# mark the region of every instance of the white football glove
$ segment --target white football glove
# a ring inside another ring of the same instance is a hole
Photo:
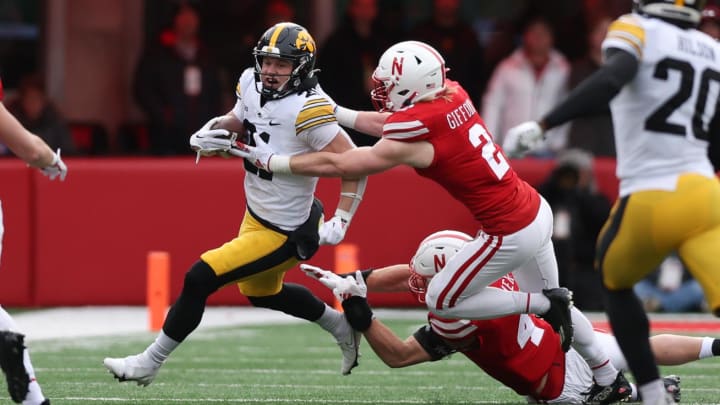
[[[341,277],[343,281],[336,286],[333,290],[333,293],[338,299],[343,300],[355,296],[366,298],[367,294],[367,286],[361,272],[358,269],[355,273],[355,277]]]
[[[354,279],[350,277],[343,277],[332,272],[318,267],[306,264],[301,264],[300,267],[303,272],[308,276],[317,280],[331,290],[337,299],[342,300],[348,297],[343,295],[348,291],[357,291],[357,288],[353,289],[352,285],[356,284]]]
[[[56,153],[55,153],[51,164],[45,167],[40,168],[41,172],[51,180],[59,177],[59,181],[64,181],[68,170],[66,164],[62,160],[60,154],[61,152],[59,148],[58,148]]]
[[[225,116],[219,116],[213,118],[208,121],[197,131],[190,137],[189,142],[191,149],[197,152],[197,161],[202,156],[212,156],[220,154],[229,150],[235,142],[237,135],[225,129],[214,129],[215,125],[219,123]]]
[[[522,157],[528,152],[540,146],[544,140],[544,132],[537,121],[527,121],[509,129],[505,136],[502,148],[509,157]]]
[[[315,279],[319,281],[324,278],[328,279],[332,279],[334,277],[339,277],[334,273],[330,271],[323,269],[319,267],[307,264],[300,264],[301,269],[307,276]],[[330,286],[324,283],[328,288],[334,288],[335,285]]]
[[[220,152],[228,152],[235,144],[237,137],[237,133],[231,132],[225,129],[214,129],[206,131],[197,132],[192,135],[189,142],[192,149],[203,156],[210,156]]]
[[[253,136],[255,142],[255,146],[248,145],[243,143],[238,143],[228,152],[232,155],[246,159],[255,166],[263,170],[271,172],[269,166],[270,160],[275,153],[265,141],[255,132]]]
[[[343,240],[349,224],[349,220],[336,213],[330,220],[323,223],[319,229],[319,245],[336,245]]]

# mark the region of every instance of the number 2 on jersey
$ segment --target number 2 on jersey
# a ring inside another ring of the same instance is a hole
[[[485,128],[481,124],[476,123],[469,129],[468,134],[471,144],[476,148],[481,147],[481,152],[482,156],[486,161],[493,172],[499,180],[502,178],[509,169],[509,165],[503,154],[502,154],[493,141],[492,138]]]

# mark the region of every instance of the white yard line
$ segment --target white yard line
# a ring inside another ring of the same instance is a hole
[[[124,334],[149,332],[147,309],[143,307],[124,307],[107,306],[103,307],[63,307],[30,311],[13,314],[20,331],[27,336],[28,341],[65,338],[120,335]],[[207,307],[199,328],[206,328],[253,324],[284,324],[304,321],[277,311],[245,306],[235,307]],[[424,320],[424,312],[418,308],[407,310],[380,310],[376,311],[381,318],[410,319]]]
[[[147,311],[146,307],[98,306],[90,307],[62,307],[29,311],[13,314],[20,331],[24,333],[29,341],[51,339],[117,335],[149,332]],[[285,324],[303,321],[280,312],[247,306],[223,307],[210,306],[206,310],[199,328],[209,328],[227,326],[255,324]],[[411,309],[378,309],[373,311],[379,319],[408,319],[423,322],[426,318],[426,312],[420,308]],[[711,314],[651,314],[653,320],[718,321]],[[606,320],[605,313],[587,313],[588,318],[593,322]]]

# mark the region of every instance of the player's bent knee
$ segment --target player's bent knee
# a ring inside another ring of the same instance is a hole
[[[219,282],[215,273],[209,265],[203,261],[200,260],[195,263],[185,275],[183,289],[184,291],[198,295],[210,295],[219,288]]]
[[[429,287],[425,295],[425,301],[428,308],[435,308],[438,301],[437,302],[438,295],[439,297],[439,292],[432,291]]]

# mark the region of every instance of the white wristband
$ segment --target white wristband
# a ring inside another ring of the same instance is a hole
[[[335,216],[339,217],[347,224],[349,224],[352,218],[352,214],[346,211],[339,208],[335,211],[334,217]]]
[[[278,155],[272,155],[268,163],[268,168],[271,172],[276,173],[292,173],[290,166],[290,156]]]
[[[350,109],[337,105],[335,109],[335,115],[337,120],[340,125],[354,129],[355,129],[355,123],[359,113],[358,111]]]

